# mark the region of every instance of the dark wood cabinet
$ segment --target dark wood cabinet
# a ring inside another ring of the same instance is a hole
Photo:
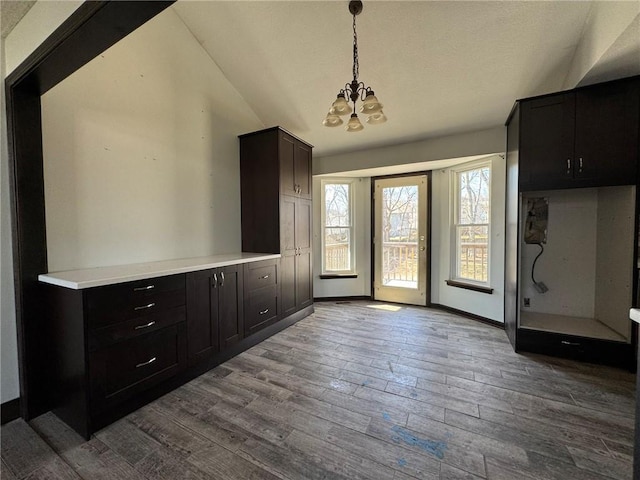
[[[568,329],[543,328],[523,322],[524,299],[532,289],[526,284],[531,271],[524,273],[522,226],[527,219],[523,200],[528,196],[546,195],[567,196],[562,190],[588,187],[599,196],[606,190],[598,187],[638,186],[638,165],[640,149],[640,77],[636,76],[549,95],[518,100],[507,122],[507,148],[505,286],[505,328],[514,350],[552,355],[634,369],[637,349],[637,327],[633,326],[628,337],[617,340],[588,336],[583,330],[572,332]],[[638,285],[638,272],[635,258],[629,257],[629,266],[633,273],[633,285]],[[550,242],[565,242],[570,241],[551,231]],[[635,208],[637,217],[638,194],[636,190]],[[634,240],[638,234],[638,222],[636,222]],[[600,279],[596,280],[610,285],[610,280]],[[620,269],[620,278],[627,274]],[[606,262],[600,258],[598,266]]]
[[[580,88],[576,90],[527,99],[520,100],[519,177],[520,190],[524,191],[635,184],[638,172],[638,139],[640,124],[640,80],[636,77],[628,79]]]
[[[74,291],[63,287],[47,286],[47,292],[52,334],[50,340],[53,358],[54,412],[75,429],[86,437],[115,417],[126,402],[182,372],[187,366],[187,346],[185,296],[185,274],[170,276]]]
[[[245,316],[244,323],[244,333],[245,337],[253,334],[276,322],[280,316],[281,305],[280,296],[280,260],[269,260],[249,263],[244,265],[244,312]]]
[[[311,147],[307,144],[286,133],[283,132],[279,137],[280,177],[280,186],[282,194],[299,196],[310,199],[311,195]]]
[[[188,357],[190,365],[197,364],[209,358],[214,354],[227,348],[236,343],[242,338],[243,332],[242,270],[238,265],[213,269],[191,272],[186,275],[186,296],[188,343]]]
[[[243,250],[273,253],[281,253],[280,264],[281,314],[284,318],[313,304],[312,278],[312,253],[311,146],[280,128],[277,127],[240,136],[241,181],[242,199],[242,234]]]

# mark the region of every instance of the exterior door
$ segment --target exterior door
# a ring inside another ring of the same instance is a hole
[[[427,231],[428,217],[428,175],[418,175],[378,179],[374,180],[374,299],[384,301],[418,305],[427,305],[428,300],[427,289],[428,257]]]

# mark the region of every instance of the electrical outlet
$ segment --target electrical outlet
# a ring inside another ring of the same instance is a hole
[[[524,300],[524,307],[530,307],[530,298],[525,297]]]

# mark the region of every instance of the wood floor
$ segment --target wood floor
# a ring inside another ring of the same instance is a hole
[[[237,357],[95,434],[87,443],[50,413],[35,419],[30,426],[19,419],[2,427],[2,479],[357,479],[447,479],[546,480],[631,479],[632,470],[633,429],[635,380],[632,374],[620,370],[540,356],[514,354],[502,330],[437,310],[362,302],[344,303],[316,303],[316,313]]]

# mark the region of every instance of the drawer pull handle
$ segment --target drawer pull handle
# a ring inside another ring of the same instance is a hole
[[[563,340],[563,341],[560,342],[564,345],[575,346],[580,346],[580,343],[578,342],[572,342]]]
[[[140,363],[136,365],[136,368],[139,368],[150,364],[156,361],[157,358],[156,357],[152,357],[151,359],[145,362]]]
[[[259,279],[266,279],[270,277],[270,275],[269,274],[259,277]]]
[[[153,285],[147,285],[149,286],[141,287],[137,287],[133,289],[134,292],[141,291],[145,291],[154,289],[156,287]]]
[[[141,306],[135,307],[134,310],[137,311],[146,309],[151,308],[155,306],[155,303],[149,303],[149,304]]]
[[[263,315],[269,312],[269,309],[268,308],[264,310],[259,312],[259,315]]]
[[[156,322],[154,321],[152,321],[144,325],[141,325],[135,326],[134,330],[138,330],[147,328],[152,326],[155,325]]]

